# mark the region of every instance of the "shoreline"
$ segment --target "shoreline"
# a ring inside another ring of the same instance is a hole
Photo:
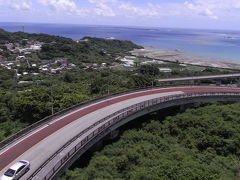
[[[231,61],[227,62],[227,60],[223,60],[217,59],[215,60],[211,59],[213,58],[196,56],[187,54],[179,50],[170,50],[147,48],[143,48],[145,49],[135,49],[131,51],[130,50],[131,55],[137,56],[141,56],[145,57],[162,61],[165,61],[179,63],[185,64],[202,66],[209,67],[222,68],[227,69],[240,70],[240,63],[233,62]]]

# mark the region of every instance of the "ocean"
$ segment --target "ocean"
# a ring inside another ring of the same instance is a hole
[[[104,38],[109,38],[111,37],[122,40],[129,40],[135,43],[143,46],[147,48],[152,48],[176,50],[180,50],[191,55],[207,57],[217,60],[222,60],[240,63],[240,31],[220,30],[211,30],[189,29],[168,28],[136,27],[128,27],[83,25],[52,24],[19,23],[0,23],[0,28],[11,32],[22,31],[33,33],[43,33],[71,38],[74,39],[79,39],[85,36],[97,37]]]

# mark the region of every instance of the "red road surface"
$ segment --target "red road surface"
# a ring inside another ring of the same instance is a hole
[[[39,131],[23,140],[19,143],[12,147],[2,154],[0,156],[0,171],[8,165],[18,157],[20,156],[26,151],[36,144],[49,136],[58,130],[62,128],[72,122],[84,116],[97,110],[122,101],[133,98],[159,93],[171,92],[178,91],[182,91],[186,93],[197,92],[240,92],[240,87],[239,89],[235,88],[210,87],[185,87],[183,88],[172,88],[164,89],[150,90],[142,92],[138,92],[133,94],[125,95],[120,97],[116,97],[112,99],[92,105],[89,106],[72,114],[71,114],[48,126]]]

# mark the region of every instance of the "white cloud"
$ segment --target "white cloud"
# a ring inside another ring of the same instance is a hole
[[[226,0],[228,1],[222,0],[196,0],[192,2],[186,1],[184,4],[187,9],[192,11],[192,13],[197,14],[201,16],[205,16],[215,19],[223,18],[229,15],[233,15],[235,9],[240,9],[240,0]]]
[[[63,21],[76,22],[86,23],[91,22],[96,22],[108,24],[114,24],[120,22],[138,23],[145,22],[145,23],[160,24],[166,22],[170,24],[177,21],[176,19],[186,20],[186,22],[209,22],[218,23],[223,22],[236,21],[236,22],[240,20],[240,0],[187,0],[179,2],[175,0],[174,2],[169,0],[153,1],[156,3],[151,3],[147,0],[146,1],[124,0],[0,0],[0,12],[3,20],[3,13],[8,14],[9,12],[9,8],[14,9],[12,17],[16,11],[15,17],[20,18],[19,14],[22,13],[23,21],[25,20],[24,11],[30,11],[32,17],[41,17],[45,22],[45,16],[50,17],[51,21]]]
[[[237,15],[235,10],[240,10],[240,0],[190,0],[183,3],[160,3],[156,4],[148,3],[141,7],[129,2],[119,2],[118,7],[120,11],[120,14],[122,10],[122,15],[134,17],[139,16],[146,18],[153,18],[170,17],[178,16],[179,17],[189,17],[194,18],[199,17],[203,17],[216,20],[222,18],[226,19],[228,17],[239,17],[240,11]]]
[[[32,5],[31,1],[27,0],[4,0],[6,1],[2,0],[0,2],[0,4],[1,6],[13,9],[20,11],[28,11],[32,9]]]
[[[139,7],[132,5],[134,4],[128,3],[122,3],[120,4],[119,5],[119,9],[122,11],[124,11],[124,14],[128,16],[130,15],[131,16],[142,16],[149,17],[158,16],[161,14],[159,13],[161,10],[161,6],[159,5],[154,5],[150,3],[147,4],[146,7],[142,8],[144,7]]]
[[[74,14],[75,15],[84,15],[88,12],[87,11],[86,9],[82,9],[78,8],[74,1],[70,0],[38,0],[39,3],[43,5],[51,8],[52,10],[65,14],[65,13],[70,15]]]
[[[187,0],[184,4],[185,5],[187,9],[191,10],[193,14],[196,14],[202,16],[206,16],[213,19],[218,19],[218,16],[215,15],[211,9],[209,9],[209,6],[201,6],[203,5],[189,3]]]
[[[95,5],[94,12],[98,15],[104,16],[108,16],[111,17],[116,16],[116,15],[113,9],[109,3],[117,3],[117,0],[89,0],[90,3]]]

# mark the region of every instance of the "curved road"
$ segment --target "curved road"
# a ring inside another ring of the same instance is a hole
[[[161,88],[155,89],[136,92],[118,96],[92,104],[74,111],[55,120],[32,132],[28,135],[24,137],[4,148],[0,152],[0,172],[1,174],[12,164],[17,161],[23,159],[30,161],[31,165],[31,169],[21,178],[26,179],[32,174],[53,154],[58,150],[71,139],[77,135],[77,134],[101,119],[118,111],[127,107],[144,101],[149,100],[156,98],[161,97],[172,95],[178,95],[186,93],[203,92],[236,92],[240,93],[240,88],[211,87],[211,86],[202,87],[198,87],[187,87],[165,88]],[[41,180],[41,177],[36,178]]]

